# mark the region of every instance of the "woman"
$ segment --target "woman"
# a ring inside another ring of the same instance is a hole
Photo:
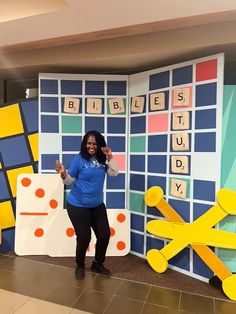
[[[67,196],[67,212],[74,228],[77,237],[76,252],[76,260],[77,266],[75,272],[76,278],[80,280],[84,278],[85,274],[85,257],[87,248],[91,238],[91,226],[97,238],[95,257],[95,261],[92,261],[91,270],[104,276],[108,276],[112,273],[104,267],[105,256],[110,237],[110,229],[107,217],[106,207],[103,202],[103,186],[106,173],[112,176],[116,176],[119,171],[111,150],[106,144],[104,137],[98,131],[89,131],[84,136],[81,145],[81,151],[73,160],[68,170],[65,169],[62,163],[57,160],[55,166],[55,170],[60,174],[64,184],[68,185],[74,183],[70,192]]]

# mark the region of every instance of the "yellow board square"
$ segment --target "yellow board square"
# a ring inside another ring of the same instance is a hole
[[[14,104],[1,108],[0,109],[0,138],[1,138],[14,135],[23,133],[24,131],[19,108],[18,104]]]
[[[10,170],[7,171],[7,175],[10,186],[12,193],[13,197],[17,197],[16,196],[17,178],[19,174],[26,173],[34,173],[33,167],[31,166],[25,166],[27,167],[23,167]]]
[[[34,133],[36,134],[32,134],[28,136],[28,138],[30,145],[34,161],[38,161],[38,133]]]
[[[13,227],[15,226],[15,220],[12,206],[10,201],[5,201],[7,202],[1,202],[0,205],[0,229],[3,229]]]

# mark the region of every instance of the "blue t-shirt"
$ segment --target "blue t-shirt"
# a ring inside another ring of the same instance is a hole
[[[70,192],[67,196],[67,201],[71,204],[75,206],[82,207],[95,207],[100,205],[103,201],[103,188],[107,166],[104,164],[100,164],[94,157],[89,160],[84,159],[79,153],[72,161],[68,170],[68,174],[75,179],[73,186]]]

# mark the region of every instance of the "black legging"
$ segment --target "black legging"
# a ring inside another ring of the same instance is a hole
[[[76,263],[80,266],[84,266],[86,252],[91,238],[91,226],[97,238],[95,257],[96,262],[103,263],[105,259],[106,252],[110,237],[110,229],[107,216],[106,208],[103,202],[99,207],[89,208],[78,207],[74,206],[67,202],[67,211],[70,219],[74,228],[77,237],[76,254]]]

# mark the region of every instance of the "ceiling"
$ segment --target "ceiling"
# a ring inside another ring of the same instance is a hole
[[[165,0],[105,0],[101,1],[93,0],[43,0],[39,1],[27,0],[15,1],[0,1],[0,80],[22,80],[36,78],[39,72],[82,73],[105,73],[126,74],[138,72],[176,63],[221,52],[225,52],[226,68],[234,73],[236,69],[236,0],[204,0],[200,7],[196,0],[181,0],[177,1]]]

